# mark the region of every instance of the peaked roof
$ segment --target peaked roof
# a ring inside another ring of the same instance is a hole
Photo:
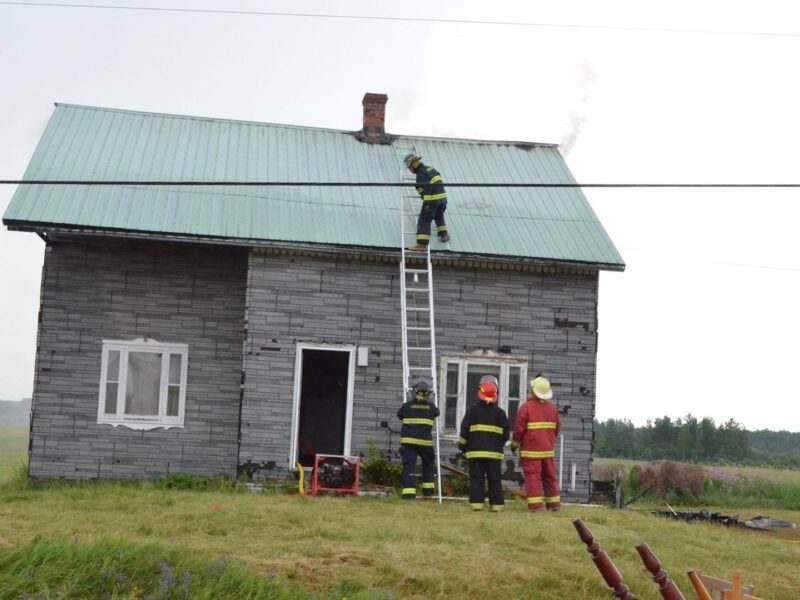
[[[556,146],[546,145],[396,135],[392,145],[374,145],[358,141],[352,132],[317,128],[171,115],[58,104],[23,177],[32,180],[399,182],[402,165],[397,155],[400,148],[414,147],[427,163],[441,172],[445,182],[575,183]],[[400,242],[400,189],[396,187],[337,187],[50,185],[20,185],[2,219],[9,228],[30,230],[75,229],[208,238],[253,244],[263,241],[291,244],[317,244],[367,249],[398,249]],[[446,217],[453,238],[447,248],[434,240],[432,250],[459,254],[579,263],[619,271],[625,264],[579,188],[450,188]]]

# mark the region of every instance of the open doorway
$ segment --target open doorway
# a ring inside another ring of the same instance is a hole
[[[313,466],[315,454],[348,454],[350,450],[350,439],[353,369],[354,364],[352,348],[309,346],[298,345],[294,421],[292,447],[292,456],[305,467]]]

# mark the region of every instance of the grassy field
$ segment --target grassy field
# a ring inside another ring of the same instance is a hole
[[[27,460],[28,428],[18,428],[0,427],[0,483],[10,478],[16,469],[24,466]]]
[[[736,474],[746,478],[759,479],[781,484],[800,484],[800,470],[784,469],[778,469],[762,467],[743,467],[732,465],[721,467],[705,467],[706,470],[723,469],[728,472]],[[622,468],[627,472],[635,465],[646,465],[649,461],[640,461],[624,459],[610,458],[595,458],[593,463],[597,466],[603,466],[608,468],[612,468],[618,466]]]
[[[681,495],[670,493],[667,500],[677,506],[688,507],[703,507],[761,513],[768,510],[771,517],[780,510],[800,511],[800,470],[727,466],[704,466],[702,493],[697,497],[690,494]],[[595,459],[595,472],[599,478],[611,478],[615,472],[621,469],[627,474],[637,464],[648,464],[637,461],[613,459]],[[625,488],[625,499],[631,499],[639,490],[629,485]],[[656,501],[652,496],[648,495],[639,504]],[[800,530],[796,530],[796,535],[800,540]]]
[[[644,572],[633,546],[645,539],[681,588],[690,590],[685,571],[693,567],[721,577],[739,569],[763,598],[793,598],[800,587],[800,545],[752,532],[666,521],[637,512],[583,507],[567,507],[559,514],[528,514],[521,503],[511,504],[504,514],[472,514],[463,503],[407,503],[393,499],[316,499],[237,492],[198,492],[155,489],[152,485],[130,486],[90,483],[30,490],[8,485],[0,494],[0,567],[6,555],[14,554],[17,573],[31,596],[42,590],[38,586],[39,563],[55,569],[62,550],[51,556],[46,547],[70,547],[94,556],[147,554],[154,566],[168,563],[175,570],[195,577],[222,563],[267,581],[271,578],[298,598],[302,592],[333,599],[341,592],[351,598],[482,598],[487,597],[594,598],[607,596],[604,585],[570,521],[582,517],[640,598],[659,598],[656,587]],[[129,561],[119,558],[119,564],[93,565],[98,574],[112,572],[131,578]],[[49,581],[47,589],[56,589],[58,582]]]
[[[152,483],[122,484],[89,482],[32,486],[17,478],[0,485],[0,597],[119,598],[272,598],[279,599],[500,598],[574,599],[612,597],[570,522],[577,517],[583,518],[639,598],[656,600],[660,595],[642,566],[634,545],[646,540],[687,597],[691,588],[685,571],[692,567],[723,578],[738,569],[762,598],[795,598],[800,587],[800,542],[759,533],[702,524],[692,525],[652,517],[647,510],[624,511],[568,505],[558,514],[528,514],[522,502],[510,503],[503,514],[472,514],[463,502],[433,503],[374,498],[309,498],[221,489],[217,491],[187,491],[164,489]],[[800,522],[800,513],[786,511],[769,515]]]

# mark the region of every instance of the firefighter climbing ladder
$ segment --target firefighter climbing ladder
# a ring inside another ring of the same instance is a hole
[[[434,401],[438,405],[438,397],[432,277],[432,268],[429,243],[425,252],[408,251],[408,246],[416,243],[416,225],[422,199],[412,190],[417,180],[403,164],[403,158],[410,152],[417,152],[413,146],[394,148],[401,168],[401,181],[409,186],[400,188],[401,252],[400,273],[404,400],[415,380],[421,377],[429,378]],[[439,430],[439,421],[437,417],[433,428],[438,501],[442,502]]]

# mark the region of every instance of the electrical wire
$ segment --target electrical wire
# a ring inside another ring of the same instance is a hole
[[[13,185],[120,186],[201,186],[218,187],[222,186],[269,187],[361,187],[366,188],[389,187],[415,187],[411,184],[396,182],[321,182],[299,181],[190,181],[182,180],[172,181],[166,180],[146,181],[124,180],[71,180],[24,179],[20,180],[0,180],[0,185]],[[447,182],[446,188],[696,188],[700,189],[717,188],[800,188],[800,183],[522,183],[518,182],[464,183]]]
[[[2,0],[0,5],[11,5],[31,7],[48,7],[139,11],[183,13],[282,17],[380,21],[472,25],[528,27],[560,29],[575,29],[607,31],[669,33],[715,35],[776,37],[799,38],[800,33],[765,32],[761,31],[688,29],[676,28],[603,25],[589,25],[562,23],[551,23],[516,21],[498,21],[440,18],[398,17],[317,13],[299,13],[267,11],[214,9],[159,7],[149,7],[129,5],[98,5],[92,4],[10,1]]]
[[[629,252],[640,253],[664,259],[673,262],[677,260],[684,263],[693,263],[700,262],[722,266],[747,268],[758,270],[800,272],[800,268],[792,267],[784,267],[768,265],[763,265],[725,261],[693,256],[676,256],[672,253],[666,254],[651,250],[646,249],[621,246],[617,246],[618,250],[625,252]]]

